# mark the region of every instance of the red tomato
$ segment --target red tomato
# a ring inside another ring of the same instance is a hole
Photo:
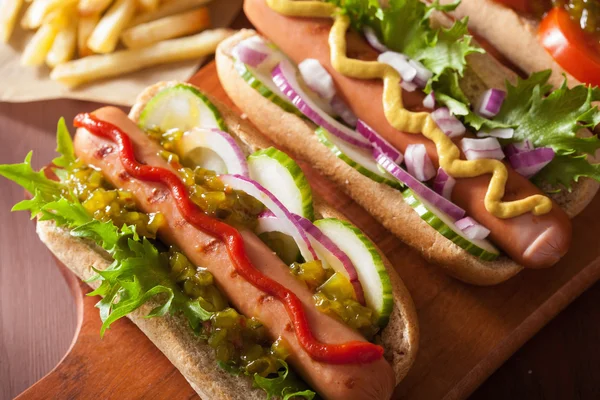
[[[562,8],[554,8],[542,19],[538,32],[538,40],[561,67],[577,79],[582,82],[596,86],[600,86],[600,54],[598,50],[597,38],[592,40],[583,32],[577,23],[572,20],[566,10]],[[595,39],[596,44],[592,43]]]

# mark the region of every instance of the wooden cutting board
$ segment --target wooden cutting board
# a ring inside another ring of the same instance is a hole
[[[339,209],[374,240],[386,254],[401,276],[412,295],[418,311],[421,332],[420,349],[416,362],[406,379],[398,386],[394,397],[414,399],[457,399],[466,397],[527,340],[575,298],[600,278],[600,249],[598,235],[590,221],[600,221],[600,195],[596,197],[587,209],[574,220],[573,244],[567,256],[553,269],[538,271],[525,271],[504,284],[485,288],[466,285],[446,276],[389,233],[362,209],[306,164],[301,163],[313,189]],[[118,321],[102,341],[99,336],[100,322],[95,304],[99,299],[84,296],[90,290],[68,271],[64,271],[78,305],[79,328],[71,350],[53,371],[21,395],[17,399],[60,398],[198,398],[182,376],[137,328],[128,320]],[[211,62],[190,80],[203,90],[231,105],[219,83],[215,67]]]

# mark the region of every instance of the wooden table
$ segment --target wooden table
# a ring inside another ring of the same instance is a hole
[[[15,396],[40,378],[58,362],[68,349],[77,324],[75,307],[66,284],[48,251],[37,239],[33,225],[24,213],[11,214],[8,209],[23,196],[22,190],[0,178],[0,313],[0,400]],[[474,399],[536,398],[600,398],[599,370],[600,352],[597,343],[600,332],[600,313],[597,306],[600,302],[600,284],[596,284],[517,353],[472,395]],[[55,127],[58,116],[64,116],[69,122],[76,113],[93,109],[98,105],[75,101],[62,100],[40,103],[18,104],[0,104],[0,163],[20,162],[28,150],[34,149],[34,165],[38,167],[48,163],[53,156]],[[242,17],[235,25],[242,26],[246,24]]]

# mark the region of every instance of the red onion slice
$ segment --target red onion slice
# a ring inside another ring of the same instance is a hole
[[[347,255],[328,237],[315,225],[309,220],[296,214],[292,214],[305,232],[317,254],[317,258],[323,262],[325,268],[332,268],[333,270],[342,274],[349,280],[353,287],[358,301],[362,304],[365,304],[363,288],[359,280],[358,274],[353,264]],[[265,232],[279,232],[291,236],[284,225],[280,221],[272,212],[266,210],[259,215],[257,224],[256,233],[259,234]]]
[[[395,163],[400,164],[402,163],[404,158],[401,152],[399,151],[376,132],[362,120],[358,120],[356,128],[358,133],[359,133],[369,141],[373,146],[378,148],[395,162]]]
[[[477,111],[482,116],[490,118],[498,114],[501,108],[503,102],[506,96],[506,92],[498,89],[489,89],[485,92],[484,92],[478,104]]]
[[[520,174],[525,177],[530,178],[536,174],[549,163],[553,160],[555,153],[553,149],[543,147],[527,151],[523,151],[508,157],[511,166]]]
[[[486,228],[480,224],[470,217],[465,217],[465,218],[458,220],[455,224],[464,234],[468,238],[472,240],[482,240],[486,238],[490,234],[490,230]]]
[[[178,146],[186,159],[192,160],[196,164],[215,171],[219,173],[225,172],[231,174],[241,175],[246,177],[250,176],[247,161],[243,152],[231,135],[215,128],[210,129],[204,128],[195,128],[184,133]],[[210,159],[217,156],[220,158],[218,164],[213,161],[211,167]],[[218,170],[215,166],[224,163],[225,171]],[[207,149],[212,151],[213,153],[202,151],[202,149]]]
[[[455,221],[463,217],[465,213],[464,210],[437,193],[416,179],[411,175],[400,167],[379,149],[375,148],[373,152],[377,162],[380,165],[389,173],[412,190],[418,195],[441,211],[446,214]]]
[[[431,160],[426,151],[425,145],[421,144],[411,144],[407,146],[404,154],[406,167],[409,173],[420,181],[427,181],[436,175],[435,169]]]
[[[423,103],[422,103],[424,107],[432,110],[434,109],[436,104],[435,100],[435,96],[433,91],[432,91],[424,98]]]
[[[331,76],[318,60],[309,58],[302,61],[298,66],[301,75],[304,81],[308,86],[311,89],[321,97],[329,102],[332,100],[336,93],[335,85]]]
[[[391,51],[387,51],[378,55],[377,61],[391,66],[393,68],[401,75],[403,81],[410,82],[415,78],[417,74],[417,70],[414,66],[410,64],[409,60],[404,54],[396,52]]]
[[[232,55],[243,63],[255,68],[259,67],[269,56],[273,51],[260,36],[253,36],[240,42],[232,51]]]
[[[526,141],[511,143],[504,147],[504,152],[507,157],[509,157],[522,152],[526,152],[534,149],[534,147],[530,140],[524,140]]]
[[[514,135],[514,129],[510,128],[495,128],[497,129],[493,129],[488,132],[483,132],[485,131],[478,132],[476,136],[479,138],[489,137],[493,137],[503,139],[511,139]]]
[[[363,30],[366,39],[370,46],[379,51],[380,52],[384,52],[389,51],[389,49],[379,41],[379,39],[373,28],[369,27],[370,26],[365,26]]]
[[[502,160],[505,156],[499,143],[497,138],[490,137],[488,138],[480,139],[462,138],[460,145],[462,150],[467,160],[490,159],[495,159]]]
[[[452,192],[457,180],[450,176],[440,167],[436,176],[433,183],[433,190],[437,193],[441,195],[446,199],[451,200]]]
[[[445,107],[441,107],[432,112],[431,116],[438,126],[448,137],[453,138],[458,137],[464,134],[466,130],[465,126],[455,117],[450,113],[449,109]]]
[[[297,221],[293,214],[271,193],[260,184],[248,178],[238,175],[221,175],[220,178],[225,185],[233,189],[242,191],[253,197],[259,201],[279,219],[283,230],[295,240],[305,260],[310,261],[317,259],[317,255],[310,242],[304,230]]]
[[[345,123],[352,127],[356,127],[358,119],[357,117],[343,100],[339,96],[335,95],[331,101],[330,105],[332,109],[335,114],[342,118]]]
[[[370,143],[364,138],[356,132],[337,121],[319,108],[302,89],[299,84],[296,77],[296,71],[290,62],[284,60],[276,66],[272,73],[273,82],[281,91],[302,113],[316,124],[321,126],[335,136],[355,146],[367,149],[371,148]]]
[[[348,278],[354,289],[358,301],[365,306],[364,292],[361,284],[359,280],[358,274],[350,258],[327,236],[315,225],[309,220],[298,215],[294,215],[311,240],[320,260],[324,261],[334,270],[341,273]]]

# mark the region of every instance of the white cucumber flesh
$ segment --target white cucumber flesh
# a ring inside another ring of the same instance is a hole
[[[255,180],[277,197],[289,211],[312,221],[314,218],[314,214],[311,188],[302,170],[294,160],[290,158],[287,154],[272,147],[255,152],[248,157],[248,166],[251,179]]]

